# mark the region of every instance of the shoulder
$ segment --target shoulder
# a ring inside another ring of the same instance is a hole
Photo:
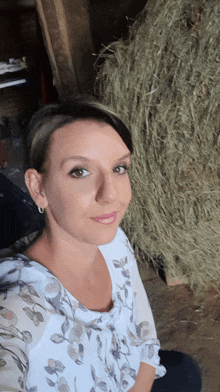
[[[127,258],[128,262],[132,260],[134,256],[134,252],[128,239],[121,227],[118,227],[116,234],[113,240],[109,243],[108,244],[99,246],[100,249],[103,254],[108,258],[113,260],[114,259],[119,260],[117,259]]]
[[[15,254],[10,256],[0,257],[0,301],[2,306],[12,309],[17,312],[19,310],[24,309],[24,305],[28,306],[32,306],[39,302],[42,306],[45,302],[45,297],[44,288],[46,280],[47,269],[42,266],[37,266],[35,262],[31,261],[25,256],[22,254]]]
[[[0,390],[20,390],[19,385],[23,373],[24,378],[29,366],[29,356],[32,350],[39,343],[50,320],[51,315],[48,311],[49,307],[39,283],[44,280],[44,275],[39,273],[33,262],[29,261],[23,254],[5,255],[0,258],[0,338],[2,351],[1,354],[2,366],[4,367],[2,375],[3,377],[0,381]],[[3,388],[3,384],[8,386]]]
[[[16,242],[15,244],[8,248],[0,249],[0,288],[1,293],[4,287],[15,288],[16,286],[20,288],[25,285],[29,285],[32,283],[36,285],[39,284],[42,288],[41,282],[48,272],[47,268],[44,267],[33,260],[31,260],[26,256],[23,253],[27,246],[36,235],[36,233],[32,233]]]
[[[48,292],[48,285],[52,284],[54,279],[55,283],[58,281],[46,267],[33,260],[29,260],[29,258],[23,254],[19,253],[15,253],[10,255],[2,257],[0,255],[0,294],[3,294],[3,301],[9,300],[13,301],[16,295],[16,303],[21,300],[30,305],[35,304],[37,300],[45,302],[47,300],[46,296]]]
[[[23,342],[27,342],[32,347],[38,342],[50,319],[55,312],[48,300],[46,290],[49,283],[47,275],[49,276],[47,269],[30,260],[25,256],[21,254],[16,254],[13,256],[5,257],[0,260],[0,326],[5,329],[3,339],[13,339],[13,344],[20,344],[17,340],[21,339]]]
[[[118,227],[118,229],[114,240],[125,250],[128,255],[133,256],[134,256],[134,251],[127,236],[121,227]]]
[[[7,282],[8,284],[11,283],[15,283],[16,279],[16,277],[15,273],[22,270],[23,269],[25,265],[25,261],[23,256],[19,254],[14,254],[10,249],[6,249],[3,251],[5,252],[1,251],[0,258],[0,287],[2,288],[3,283]]]

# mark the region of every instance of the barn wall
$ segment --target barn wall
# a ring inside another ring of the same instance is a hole
[[[21,8],[14,10],[0,10],[0,62],[8,62],[10,58],[19,58],[26,57],[28,68],[27,74],[31,81],[30,85],[25,87],[11,87],[0,90],[0,121],[3,116],[17,117],[26,115],[33,112],[38,104],[38,101],[41,97],[41,73],[44,74],[49,86],[53,91],[52,82],[52,75],[49,62],[44,45],[37,14],[36,7],[25,9]],[[0,75],[0,80],[2,80],[7,76],[10,78],[14,76],[19,76],[19,71],[15,74],[10,73],[6,75]]]
[[[47,103],[59,97],[52,84],[55,84],[60,98],[67,99],[77,92],[93,93],[93,85],[95,77],[95,70],[93,64],[96,60],[99,50],[105,45],[127,33],[129,24],[144,6],[147,0],[105,0],[77,0],[73,1],[67,0],[0,0],[0,62],[7,62],[9,58],[16,58],[27,57],[28,71],[38,87],[38,93],[33,87],[16,87],[0,90],[0,122],[3,115],[10,116],[24,116],[26,112],[33,112],[40,97],[38,97],[42,72],[44,75],[47,86]],[[35,7],[38,3],[38,13]]]

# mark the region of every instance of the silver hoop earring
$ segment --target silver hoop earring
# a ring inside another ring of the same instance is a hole
[[[43,214],[44,213],[44,209],[40,207],[40,203],[38,206],[38,210],[40,214]]]

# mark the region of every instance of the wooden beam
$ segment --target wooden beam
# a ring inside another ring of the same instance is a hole
[[[54,84],[61,99],[65,100],[69,99],[77,93],[92,93],[95,75],[93,64],[94,59],[93,56],[94,50],[91,36],[88,9],[88,0],[37,0],[37,8],[42,28],[44,39],[51,65],[53,74]]]

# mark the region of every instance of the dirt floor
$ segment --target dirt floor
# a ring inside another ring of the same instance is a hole
[[[182,351],[191,355],[196,359],[202,369],[203,379],[203,385],[202,392],[220,392],[220,296],[214,289],[205,292],[203,296],[196,298],[189,286],[185,284],[169,287],[163,281],[152,268],[146,268],[143,264],[139,265],[139,270],[151,305],[155,320],[158,336],[161,343],[162,349]]]

